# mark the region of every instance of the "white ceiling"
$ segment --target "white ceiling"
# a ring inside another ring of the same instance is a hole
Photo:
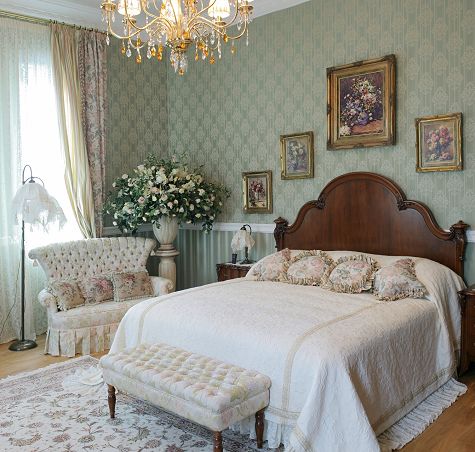
[[[100,10],[99,7],[102,0],[0,0],[0,10],[3,10],[20,14],[49,19],[74,24],[102,29]],[[260,16],[291,7],[292,7],[310,0],[254,0],[254,17]]]

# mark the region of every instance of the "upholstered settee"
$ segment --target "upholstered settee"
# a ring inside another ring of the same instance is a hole
[[[147,259],[156,244],[156,240],[140,237],[121,237],[83,240],[54,244],[34,249],[29,252],[29,257],[37,261],[45,272],[48,285],[55,281],[72,280],[80,281],[82,279],[115,273],[145,271]],[[73,357],[78,353],[87,354],[109,349],[120,321],[130,307],[151,296],[119,302],[113,300],[95,304],[87,304],[64,311],[58,310],[57,299],[47,290],[43,288],[38,297],[39,302],[47,308],[48,318],[48,328],[45,349],[45,353],[57,356]],[[168,293],[173,287],[171,280],[151,276],[151,282],[156,296]]]

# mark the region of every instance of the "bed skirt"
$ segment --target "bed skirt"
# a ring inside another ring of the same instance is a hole
[[[454,403],[458,397],[462,395],[467,391],[467,387],[463,384],[452,378],[420,403],[409,413],[378,436],[378,441],[382,452],[388,452],[394,450],[400,449],[422,433],[430,424],[436,420],[443,411]],[[279,424],[265,419],[264,441],[268,441],[268,447],[272,449],[278,448],[281,443],[285,446],[285,450],[291,452],[294,450],[290,445],[290,437],[295,426]],[[232,426],[232,430],[240,432],[242,434],[249,434],[250,438],[255,439],[254,417],[249,417],[241,422]]]
[[[47,332],[45,347],[44,353],[56,356],[73,357],[79,353],[85,355],[110,349],[112,343],[114,339],[119,323],[113,323],[111,324],[75,329],[61,330],[49,328]]]

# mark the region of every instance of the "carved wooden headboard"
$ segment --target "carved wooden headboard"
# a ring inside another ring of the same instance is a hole
[[[469,227],[461,220],[447,231],[439,227],[430,209],[420,202],[407,200],[403,191],[392,181],[384,176],[367,172],[354,172],[337,177],[327,184],[317,200],[308,202],[301,208],[294,223],[289,225],[287,220],[279,218],[275,221],[276,225],[274,233],[276,248],[338,250],[358,251],[380,255],[411,256],[427,258],[447,266],[463,277],[463,264],[466,240],[465,230]]]

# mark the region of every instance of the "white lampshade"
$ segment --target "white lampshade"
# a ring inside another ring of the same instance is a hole
[[[227,0],[216,0],[213,5],[214,0],[210,0],[209,3],[211,6],[208,11],[208,14],[211,18],[216,19],[218,18],[223,19],[227,18],[230,14],[230,8],[229,1]]]
[[[61,228],[66,221],[64,213],[55,198],[49,195],[45,188],[41,184],[34,182],[28,182],[20,187],[14,197],[12,203],[13,212],[14,216],[17,221],[23,221],[28,224],[41,225],[44,229],[49,224],[57,222]]]
[[[240,229],[242,230],[237,231],[233,238],[231,243],[231,247],[234,253],[238,251],[243,250],[246,246],[249,250],[254,246],[255,242],[250,233],[246,230]]]
[[[128,16],[136,16],[140,14],[141,10],[140,0],[119,0],[118,6],[117,9],[119,14],[124,15],[125,15],[126,11],[125,12],[125,7],[127,7],[127,12]]]

